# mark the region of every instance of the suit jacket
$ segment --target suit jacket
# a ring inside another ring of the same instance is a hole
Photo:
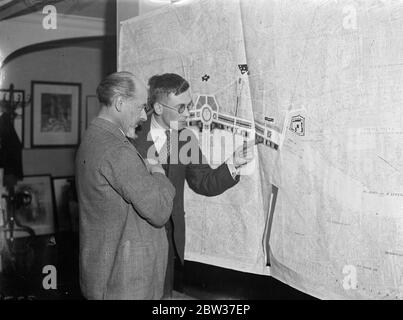
[[[198,155],[192,159],[197,159],[196,163],[183,163],[180,158],[181,150],[192,139],[197,139],[189,129],[183,129],[187,131],[179,136],[188,136],[188,139],[179,142],[178,139],[171,139],[171,152],[169,168],[168,165],[163,165],[169,179],[175,187],[176,191],[171,218],[173,223],[173,239],[177,253],[183,263],[184,259],[185,237],[184,187],[185,179],[190,187],[196,193],[207,196],[217,196],[238,183],[239,176],[234,179],[230,173],[227,165],[224,163],[215,169],[213,169],[208,165],[197,144],[196,150]],[[151,117],[150,115],[145,123],[142,124],[141,129],[137,131],[138,137],[131,141],[143,157],[147,158],[155,149],[150,133]],[[179,161],[172,161],[174,159]],[[198,142],[196,140],[191,141]]]
[[[100,118],[95,118],[85,134],[76,156],[76,176],[79,204],[80,270],[80,286],[86,299],[161,299],[163,292],[163,286],[166,269],[168,249],[166,232],[163,227],[170,217],[175,190],[165,175],[158,173],[151,175],[137,151],[115,124]]]

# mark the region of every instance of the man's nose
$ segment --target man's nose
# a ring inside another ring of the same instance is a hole
[[[144,109],[142,109],[141,113],[140,118],[142,121],[146,121],[147,119],[147,115]]]

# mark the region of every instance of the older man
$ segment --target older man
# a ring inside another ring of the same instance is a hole
[[[163,286],[167,262],[168,244],[164,226],[171,214],[175,189],[169,181],[160,165],[151,165],[145,162],[134,146],[128,141],[127,137],[134,137],[136,127],[140,120],[145,120],[144,103],[146,99],[146,88],[133,74],[126,72],[118,72],[110,75],[101,81],[97,89],[97,95],[102,108],[97,118],[92,121],[81,143],[76,159],[76,175],[80,214],[80,286],[86,299],[161,299],[163,292]]]

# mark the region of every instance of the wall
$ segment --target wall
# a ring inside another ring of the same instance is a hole
[[[161,2],[156,1],[154,2],[150,0],[116,0],[116,31],[117,37],[116,41],[117,45],[117,52],[119,49],[119,42],[120,26],[121,22],[132,18],[137,16],[146,14],[152,11],[168,5],[171,5],[169,1],[165,3],[161,1]]]
[[[83,131],[85,123],[85,103],[87,95],[94,95],[97,86],[102,77],[102,66],[103,56],[101,48],[91,47],[72,47],[48,48],[50,49],[28,53],[15,58],[5,65],[2,70],[5,77],[0,87],[7,89],[12,82],[15,88],[25,90],[26,100],[31,93],[31,80],[69,82],[81,83],[81,135]],[[54,176],[69,176],[74,174],[74,160],[75,148],[49,149],[30,149],[31,137],[31,106],[27,105],[25,112],[24,123],[24,136],[23,167],[25,175],[44,174],[50,174]]]
[[[119,50],[119,42],[120,24],[121,22],[131,18],[139,15],[139,4],[138,0],[117,0],[116,5],[116,31],[117,37],[116,41],[117,45],[117,50]],[[116,58],[117,60],[118,58],[118,54]]]

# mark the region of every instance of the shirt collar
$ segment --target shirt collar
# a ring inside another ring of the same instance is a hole
[[[165,132],[166,130],[159,124],[155,118],[154,114],[151,115],[150,131],[151,137],[154,143],[157,152],[159,152],[166,141],[166,136]]]

